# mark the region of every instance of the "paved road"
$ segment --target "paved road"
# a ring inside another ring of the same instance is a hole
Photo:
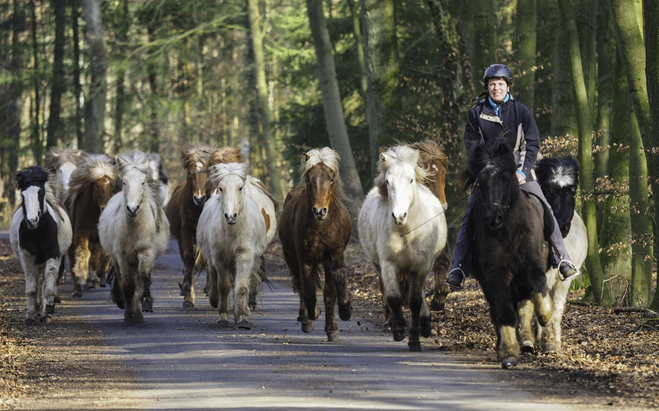
[[[101,398],[88,408],[197,409],[375,409],[398,410],[443,409],[477,410],[494,409],[570,409],[569,407],[537,402],[530,394],[516,390],[508,384],[497,381],[491,373],[459,362],[447,354],[429,350],[419,353],[409,353],[406,342],[397,343],[370,324],[358,319],[340,323],[340,343],[327,343],[322,321],[316,321],[316,331],[304,335],[296,322],[298,298],[285,283],[274,283],[272,290],[264,289],[258,314],[253,314],[254,325],[251,329],[221,328],[217,323],[217,314],[200,291],[197,295],[197,309],[183,310],[176,282],[180,280],[181,265],[176,244],[172,242],[166,254],[158,260],[153,275],[154,313],[145,313],[145,324],[127,327],[123,323],[123,312],[110,303],[108,288],[87,291],[81,301],[70,302],[81,321],[91,323],[103,337],[113,358],[126,364],[133,372],[138,382],[134,389],[124,391],[124,397],[105,401]],[[69,408],[71,403],[50,398],[47,409]],[[64,296],[71,292],[69,283],[60,289]],[[202,289],[204,277],[196,284]]]

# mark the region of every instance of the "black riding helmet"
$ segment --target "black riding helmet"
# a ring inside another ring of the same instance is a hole
[[[506,81],[509,86],[511,86],[513,82],[512,72],[506,65],[500,64],[491,64],[486,70],[483,77],[483,83],[485,88],[487,88],[487,83],[490,78],[502,78]]]

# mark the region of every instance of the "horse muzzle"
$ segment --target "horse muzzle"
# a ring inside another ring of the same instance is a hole
[[[314,217],[317,221],[321,221],[325,219],[327,217],[327,213],[328,211],[327,207],[322,207],[324,208],[319,209],[314,206],[313,208],[312,206],[312,210]]]
[[[561,234],[564,239],[569,233],[571,226],[571,222],[569,222],[565,224],[561,224],[559,228],[560,228]]]
[[[37,228],[38,228],[39,222],[39,218],[37,217],[34,219],[26,219],[26,225],[28,229],[33,230]]]
[[[402,225],[406,223],[408,214],[406,211],[405,213],[401,214],[392,213],[392,216],[396,225]]]
[[[226,213],[224,214],[227,224],[232,225],[236,224],[237,220],[237,213],[230,214]]]
[[[129,206],[126,206],[127,213],[129,217],[133,217],[133,218],[137,216],[140,208],[138,204],[137,206],[133,207]]]
[[[193,195],[193,200],[195,205],[199,207],[202,207],[207,199],[207,195],[197,196],[198,195]]]

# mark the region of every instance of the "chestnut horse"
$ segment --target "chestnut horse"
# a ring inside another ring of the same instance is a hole
[[[346,322],[351,316],[351,297],[346,285],[346,275],[337,269],[344,265],[344,251],[349,241],[351,233],[351,219],[346,206],[347,198],[344,193],[339,173],[339,154],[326,146],[320,150],[313,149],[303,155],[300,171],[304,185],[296,188],[287,195],[279,221],[279,235],[286,263],[291,273],[294,287],[300,298],[299,321],[304,332],[309,333],[313,331],[313,321],[321,314],[316,305],[316,292],[323,284],[323,279],[320,274],[320,265],[324,270],[324,280],[323,297],[325,305],[325,330],[329,341],[338,341],[338,327],[334,314],[334,307],[338,299],[339,317]]]
[[[73,231],[73,240],[68,252],[73,280],[73,289],[72,298],[82,298],[82,285],[94,286],[98,281],[104,282],[104,277],[110,262],[108,255],[104,252],[100,244],[98,230],[99,216],[112,196],[116,181],[116,173],[111,159],[104,155],[90,155],[81,158],[76,169],[72,172],[68,192],[65,198],[65,205],[68,211]]]
[[[445,193],[448,158],[441,148],[436,142],[429,140],[409,144],[409,147],[419,151],[419,156],[418,165],[430,172],[424,184],[439,200],[444,210],[447,210],[447,201]],[[450,265],[449,248],[444,246],[442,253],[435,259],[432,269],[435,280],[435,289],[433,298],[430,307],[433,310],[439,311],[444,310],[445,302],[450,290],[449,286],[445,284]]]

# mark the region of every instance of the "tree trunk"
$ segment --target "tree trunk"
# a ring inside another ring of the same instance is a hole
[[[649,98],[646,79],[645,55],[646,51],[643,42],[643,37],[636,9],[634,0],[611,0],[612,10],[618,38],[618,43],[624,65],[633,107],[638,126],[645,149],[652,154],[648,158],[648,173],[651,177],[652,193],[659,193],[659,184],[657,178],[659,170],[659,163],[656,158],[655,150],[657,138],[652,132],[652,123]],[[639,295],[651,295],[651,272],[640,274],[634,276],[635,290]],[[654,201],[654,217],[659,216],[659,201]],[[659,224],[654,224],[653,232],[655,240],[659,235]],[[655,246],[653,251],[656,262],[658,255],[659,247]],[[657,75],[648,71],[651,76]],[[651,19],[647,24],[652,24]],[[649,47],[654,47],[648,43]]]
[[[571,6],[575,15],[575,22],[577,26],[584,77],[584,81],[588,97],[591,121],[595,121],[597,117],[597,61],[597,13],[597,8],[599,0],[581,0],[577,1],[573,1]],[[591,128],[595,126],[593,122]]]
[[[82,0],[83,12],[86,24],[87,40],[90,52],[90,66],[91,80],[87,97],[85,103],[85,129],[84,148],[91,153],[102,153],[104,149],[104,128],[105,108],[107,89],[107,56],[104,41],[104,30],[102,25],[100,3],[96,0]]]
[[[117,69],[116,82],[116,97],[114,115],[114,127],[113,150],[115,153],[119,153],[123,147],[122,135],[123,129],[123,117],[125,110],[126,103],[125,82],[125,77],[126,69],[124,64],[120,63]],[[116,36],[120,44],[118,48],[120,52],[120,58],[128,52],[126,45],[128,41],[128,32],[130,25],[130,18],[128,6],[128,0],[123,0],[122,9],[121,21],[116,31]]]
[[[598,93],[597,105],[596,136],[595,173],[595,178],[602,178],[606,175],[609,156],[610,144],[609,120],[612,114],[611,110],[614,99],[614,94],[613,89],[614,83],[610,81],[614,76],[614,69],[615,65],[611,63],[616,60],[616,48],[615,39],[613,34],[614,28],[609,5],[609,0],[599,0],[597,30],[598,80],[597,95]]]
[[[148,82],[150,87],[151,95],[148,100],[149,114],[149,122],[146,128],[148,135],[148,140],[146,145],[151,152],[159,152],[159,136],[160,132],[158,112],[157,108],[159,95],[158,96],[157,73],[157,64],[155,56],[149,55],[147,63]],[[152,22],[147,28],[149,42],[152,43],[156,40],[155,33],[159,20],[153,17]]]
[[[50,113],[47,128],[47,134],[46,149],[57,146],[62,137],[62,122],[60,117],[61,109],[61,96],[65,90],[64,55],[65,37],[66,17],[65,0],[51,0],[51,6],[53,10],[55,19],[55,34],[53,56],[52,86],[51,90]]]
[[[559,20],[556,32],[556,37],[554,51],[554,68],[553,81],[554,87],[552,95],[552,105],[551,132],[553,136],[578,135],[578,129],[570,62],[569,49],[565,47],[567,35],[563,19],[559,15]]]
[[[583,70],[578,36],[573,11],[567,0],[558,0],[560,14],[566,32],[567,46],[570,58],[570,66],[572,77],[578,124],[579,148],[578,158],[581,166],[580,173],[580,181],[581,191],[585,197],[582,209],[583,219],[587,229],[589,245],[586,263],[595,301],[599,304],[602,297],[602,286],[603,274],[599,254],[599,247],[596,217],[596,208],[593,196],[594,188],[592,152],[592,124],[586,87]]]
[[[353,32],[357,49],[357,53],[360,70],[360,94],[364,102],[366,101],[367,85],[368,85],[366,64],[364,46],[364,42],[360,22],[360,12],[356,3],[355,0],[348,0],[348,4],[350,8],[352,20]]]
[[[271,128],[271,111],[268,102],[268,92],[266,79],[262,33],[258,0],[248,0],[248,13],[254,60],[257,93],[258,115],[261,128],[260,132],[265,150],[265,160],[267,171],[268,181],[271,192],[276,198],[282,199],[282,189],[280,181],[279,171],[277,166],[278,162],[277,146]]]
[[[41,106],[40,91],[40,81],[39,76],[35,75],[33,80],[34,88],[34,112],[32,134],[32,148],[36,163],[41,164],[43,156],[43,147],[41,138],[40,113]],[[33,68],[35,73],[39,73],[39,58],[38,53],[36,5],[34,0],[30,0],[30,5],[31,7],[32,33]]]
[[[393,145],[398,137],[395,124],[400,104],[397,88],[399,81],[399,64],[397,52],[397,41],[393,0],[362,0],[362,28],[364,35],[367,72],[367,88],[366,111],[369,128],[369,154],[372,176],[377,174],[377,160],[380,148]]]
[[[537,15],[536,0],[518,0],[517,10],[516,25],[517,44],[515,48],[517,56],[517,61],[520,65],[519,71],[519,75],[515,81],[516,85],[515,89],[521,92],[520,101],[532,110],[534,110],[536,53],[537,39]]]
[[[618,190],[611,190],[604,203],[603,212],[603,221],[601,226],[600,237],[601,258],[603,273],[603,294],[599,304],[610,307],[626,305],[626,299],[632,275],[631,226],[629,205],[629,193],[626,189],[629,182],[629,152],[626,148],[630,144],[632,128],[631,120],[632,116],[628,109],[629,102],[627,84],[621,60],[616,68],[614,85],[617,98],[614,103],[611,133],[611,144],[615,149],[611,151],[608,175],[614,185],[622,188]]]
[[[477,86],[476,88],[482,90],[482,81],[483,75],[487,67],[496,62],[496,51],[498,47],[499,40],[497,34],[498,23],[497,20],[495,0],[470,0],[472,7],[470,8],[472,25],[469,37],[471,47],[473,51],[472,58],[472,65],[473,83]]]
[[[77,145],[78,149],[84,147],[84,137],[82,129],[82,119],[83,115],[80,103],[82,96],[82,88],[80,78],[80,51],[79,28],[79,0],[71,0],[72,33],[73,63],[73,83],[75,111],[75,125]]]
[[[353,222],[353,234],[357,233],[356,226],[357,216],[364,200],[364,193],[353,156],[350,142],[347,131],[342,103],[337,80],[333,54],[329,35],[324,17],[322,0],[307,0],[307,10],[316,54],[319,82],[322,96],[324,113],[331,147],[338,152],[341,157],[341,178],[345,185],[347,193],[352,197],[353,205],[350,209]]]

